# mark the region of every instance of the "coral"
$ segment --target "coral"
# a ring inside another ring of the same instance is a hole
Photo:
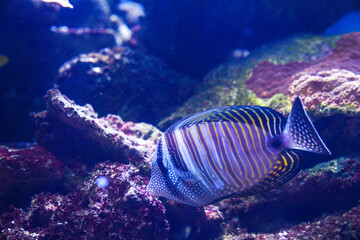
[[[352,113],[360,113],[360,74],[356,74],[347,70],[333,68],[335,69],[319,71],[311,74],[305,71],[295,75],[294,78],[296,78],[289,87],[289,93],[291,96],[291,100],[294,100],[296,96],[300,96],[304,101],[304,103],[308,110],[315,111],[316,114],[325,115],[329,115],[337,112],[350,114]]]
[[[261,48],[255,51],[247,58],[239,62],[226,63],[216,68],[206,76],[198,92],[173,114],[162,120],[159,125],[162,129],[179,119],[203,110],[229,105],[259,105],[273,107],[268,103],[275,102],[273,98],[280,94],[283,96],[281,103],[275,105],[275,110],[285,114],[289,112],[289,104],[294,101],[296,96],[301,96],[308,110],[313,110],[310,115],[322,117],[340,113],[351,115],[359,113],[359,88],[358,83],[360,68],[359,62],[360,56],[360,33],[352,33],[334,37],[299,36],[269,45],[266,49]]]
[[[51,3],[59,5],[59,6],[67,8],[71,8],[72,10],[73,6],[73,5],[70,4],[68,0],[40,0],[45,3],[50,3],[51,5]]]
[[[355,239],[359,237],[360,223],[360,206],[358,206],[358,200],[360,196],[360,166],[359,157],[353,158],[342,158],[318,165],[315,168],[301,171],[297,176],[288,183],[272,191],[251,197],[225,200],[219,203],[220,210],[223,214],[225,219],[222,228],[227,239],[283,239],[313,239],[315,233],[318,234],[316,239]]]
[[[181,104],[193,93],[195,80],[177,73],[161,60],[155,57],[144,54],[142,51],[132,49],[125,47],[116,47],[112,49],[107,48],[100,51],[87,54],[83,54],[65,63],[60,67],[59,74],[55,85],[65,94],[72,99],[81,104],[89,103],[103,115],[110,113],[117,114],[128,121],[145,122],[155,124],[163,117],[168,114]]]
[[[37,126],[36,140],[38,144],[44,147],[61,159],[74,158],[88,163],[102,161],[109,159],[126,163],[130,162],[144,168],[149,169],[149,164],[147,163],[156,147],[158,139],[162,133],[154,127],[150,125],[143,123],[136,124],[131,122],[125,122],[119,117],[115,115],[110,115],[100,118],[90,105],[79,106],[62,94],[57,90],[49,90],[45,96],[47,104],[47,110],[33,115]]]
[[[360,33],[351,33],[343,35],[336,42],[336,46],[326,55],[318,59],[312,59],[306,62],[288,62],[284,64],[277,64],[266,61],[260,62],[252,71],[252,76],[245,81],[247,87],[255,93],[259,98],[269,98],[278,93],[289,95],[292,102],[298,95],[302,98],[307,109],[312,110],[318,115],[326,116],[338,112],[348,114],[358,113],[360,109],[359,95],[360,91],[359,84],[360,64],[359,66],[360,54]]]
[[[21,206],[28,201],[32,195],[45,191],[67,192],[75,189],[80,183],[80,179],[68,168],[53,155],[41,147],[35,147],[20,149],[13,149],[5,147],[0,147],[0,204],[0,209],[7,208],[9,204]]]
[[[58,26],[60,27],[53,26],[49,29],[53,32],[59,34],[69,35],[69,34],[77,36],[88,35],[109,35],[113,37],[116,45],[120,46],[127,42],[131,44],[132,43],[137,43],[137,39],[133,38],[133,34],[132,29],[129,28],[120,17],[114,14],[109,17],[109,24],[112,23],[117,26],[115,29],[111,28],[91,28],[87,27],[83,28],[70,28],[67,26]],[[137,31],[140,29],[136,26],[135,31]]]
[[[165,209],[159,200],[149,195],[145,189],[146,179],[138,175],[136,168],[118,163],[101,163],[96,166],[91,175],[82,188],[65,196],[58,194],[47,195],[43,194],[36,195],[33,199],[29,211],[25,212],[17,208],[11,213],[3,214],[0,228],[5,239],[35,239],[39,240],[46,239],[114,239],[167,239],[169,231],[169,226],[165,217]],[[96,187],[96,181],[99,176],[106,176],[111,184],[106,188]]]
[[[360,33],[353,33],[342,35],[332,53],[325,58],[300,72],[294,75],[289,90],[289,94],[292,99],[300,95],[305,101],[305,106],[311,110],[316,110],[317,114],[327,115],[339,112],[346,114],[360,113],[360,87],[359,83],[360,77]]]

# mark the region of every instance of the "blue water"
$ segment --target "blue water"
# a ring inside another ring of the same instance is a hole
[[[332,25],[327,28],[324,33],[326,35],[336,35],[343,34],[351,32],[356,32],[360,31],[360,11],[355,11],[347,14],[345,16],[338,20]]]

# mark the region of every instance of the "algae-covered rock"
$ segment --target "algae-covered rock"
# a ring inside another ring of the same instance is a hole
[[[283,113],[288,113],[290,109],[291,105],[288,92],[286,90],[286,84],[291,76],[311,65],[312,63],[321,60],[330,53],[335,45],[338,37],[300,36],[278,42],[256,50],[250,54],[247,58],[221,65],[206,75],[200,88],[187,102],[174,113],[159,123],[160,128],[165,128],[177,120],[191,114],[208,109],[229,105],[259,105],[272,107]]]
[[[257,105],[270,107],[286,115],[291,108],[291,104],[297,96],[300,96],[304,103],[306,109],[315,122],[322,137],[336,156],[355,151],[360,148],[360,129],[354,127],[360,115],[360,87],[359,83],[360,77],[360,33],[352,33],[333,37],[300,36],[285,40],[255,51],[247,58],[237,62],[226,63],[216,68],[206,76],[200,90],[174,113],[160,122],[159,127],[164,129],[177,120],[200,111],[228,105]],[[345,135],[345,132],[352,132],[351,136]],[[336,140],[336,144],[330,141],[332,139]]]

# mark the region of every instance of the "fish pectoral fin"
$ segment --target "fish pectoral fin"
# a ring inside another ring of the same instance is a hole
[[[331,153],[322,140],[311,121],[309,117],[304,109],[301,99],[297,97],[293,105],[288,119],[284,130],[282,136],[285,141],[284,143],[286,148],[302,150],[312,152],[318,153],[326,155],[331,155]]]

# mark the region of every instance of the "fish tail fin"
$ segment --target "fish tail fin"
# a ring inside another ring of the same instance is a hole
[[[326,155],[331,155],[331,153],[322,140],[311,121],[309,117],[304,109],[301,99],[297,97],[294,102],[288,119],[284,130],[282,134],[286,142],[286,147],[292,149],[296,149],[301,150],[318,153]]]

